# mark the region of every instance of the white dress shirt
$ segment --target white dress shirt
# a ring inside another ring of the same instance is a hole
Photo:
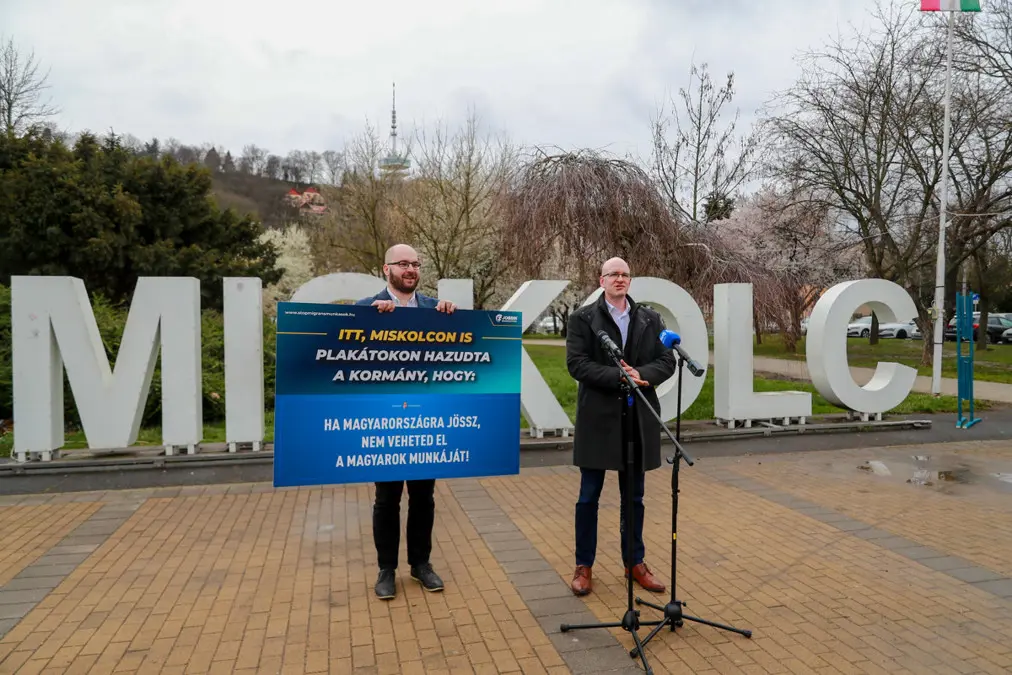
[[[620,330],[622,344],[621,345],[624,350],[627,339],[630,316],[629,313],[629,303],[626,301],[624,310],[620,310],[616,307],[606,300],[607,305],[611,316]]]

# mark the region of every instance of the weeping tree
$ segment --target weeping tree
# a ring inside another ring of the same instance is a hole
[[[688,226],[676,219],[666,201],[645,171],[638,165],[588,150],[551,155],[539,149],[510,175],[501,194],[504,206],[503,254],[516,273],[532,278],[569,278],[573,283],[572,291],[581,300],[596,287],[601,263],[615,255],[627,260],[635,276],[656,276],[672,280],[692,294],[706,315],[711,312],[713,284],[725,282],[749,282],[755,284],[757,304],[762,304],[767,286],[762,265],[753,263],[705,228]],[[577,300],[567,311],[575,309]]]
[[[553,155],[537,149],[532,160],[520,165],[507,181],[503,193],[505,207],[504,252],[514,266],[526,274],[540,274],[550,260],[559,258],[575,264],[578,274],[574,281],[591,282],[596,279],[599,265],[606,257],[619,256],[627,260],[638,274],[657,272],[663,267],[663,252],[669,248],[676,227],[666,207],[647,175],[635,164],[623,160],[610,158],[589,150]]]

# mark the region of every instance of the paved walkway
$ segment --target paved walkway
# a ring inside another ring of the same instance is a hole
[[[568,591],[573,549],[572,512],[580,475],[572,466],[524,469],[520,476],[438,482],[433,562],[448,584],[445,593],[425,594],[400,568],[397,599],[387,603],[374,599],[375,555],[371,539],[371,485],[285,489],[259,484],[0,497],[0,673],[628,673],[641,672],[627,654],[632,638],[621,630],[559,631],[559,624],[616,620],[625,608],[625,588],[618,548],[618,489],[611,473],[603,495],[594,594],[580,600]],[[646,651],[657,673],[1007,673],[1012,667],[1012,482],[1012,441],[992,441],[705,459],[682,469],[678,535],[678,591],[692,614],[754,630],[752,640],[693,623],[653,640]],[[670,472],[666,468],[648,475],[645,528],[647,559],[659,577],[669,580]]]
[[[774,374],[799,380],[812,381],[805,360],[778,359],[770,357],[754,356],[754,371]],[[1000,383],[979,380],[974,382],[974,394],[977,399],[1006,403],[1012,403],[1012,384]],[[871,380],[875,369],[859,367],[851,367],[852,376],[860,386]],[[931,377],[917,376],[913,390],[920,393],[932,393]],[[956,379],[943,377],[941,389],[943,395],[956,396],[958,392]],[[564,346],[565,340],[527,340],[524,344]],[[712,351],[710,357],[710,365],[714,364]]]

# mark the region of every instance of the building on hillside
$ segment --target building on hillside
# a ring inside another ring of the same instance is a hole
[[[385,157],[380,159],[380,170],[388,174],[400,175],[406,172],[410,169],[410,160],[405,156],[398,154],[397,141],[396,98],[395,83],[393,92],[390,142],[390,153]]]
[[[301,193],[294,187],[289,190],[285,198],[291,206],[299,211],[300,214],[315,215],[320,215],[327,212],[327,206],[323,197],[316,188],[312,187],[307,188]]]

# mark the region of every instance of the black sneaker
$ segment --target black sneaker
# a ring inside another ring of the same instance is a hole
[[[423,564],[411,567],[411,578],[419,582],[426,591],[433,592],[443,591],[444,587],[443,581],[434,571],[430,563]]]
[[[375,586],[375,593],[381,599],[386,600],[393,599],[396,595],[395,570],[391,569],[381,569]]]

